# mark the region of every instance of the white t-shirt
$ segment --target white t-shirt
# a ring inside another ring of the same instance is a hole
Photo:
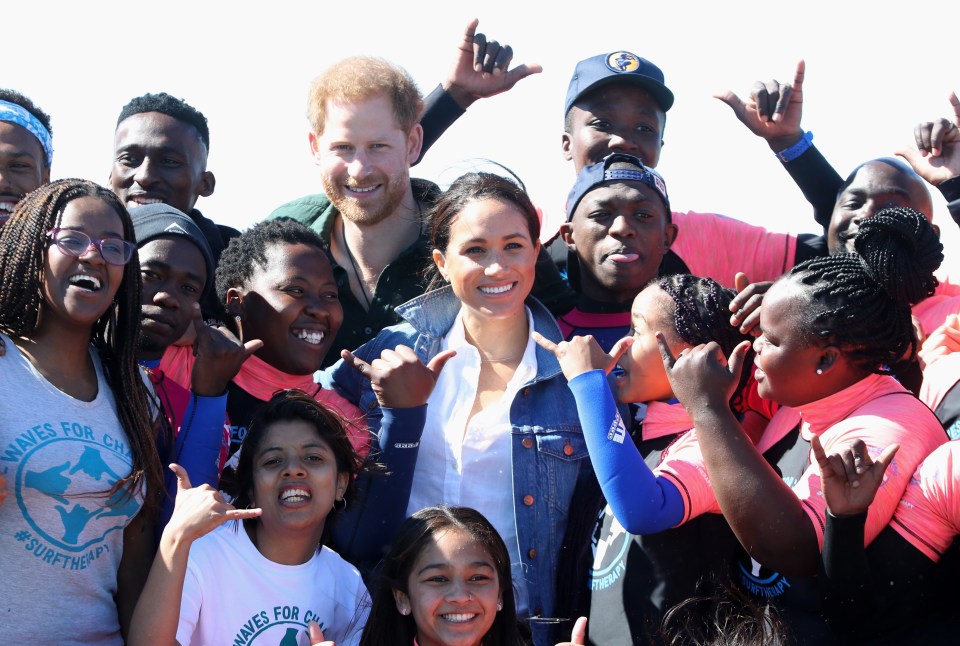
[[[7,497],[0,510],[0,642],[10,644],[123,645],[114,598],[123,545],[123,530],[140,510],[142,498],[128,495],[123,489],[107,497],[112,485],[132,472],[130,445],[117,417],[115,401],[95,351],[90,349],[99,384],[96,399],[87,403],[67,395],[48,382],[6,336],[1,334],[7,353],[0,358],[0,472],[5,476]]]
[[[181,605],[177,639],[181,645],[224,644],[239,646],[309,645],[305,632],[309,621],[314,620],[322,627],[325,639],[334,641],[340,646],[352,646],[358,644],[369,611],[370,601],[359,572],[332,550],[324,547],[307,563],[294,566],[278,564],[264,557],[251,542],[244,528],[239,523],[229,522],[195,542],[191,547]]]

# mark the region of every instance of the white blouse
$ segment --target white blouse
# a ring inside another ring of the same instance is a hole
[[[471,507],[482,513],[500,533],[510,554],[517,597],[518,610],[526,614],[526,590],[524,586],[513,501],[510,408],[521,387],[535,377],[537,370],[535,343],[529,334],[523,357],[498,403],[485,408],[468,421],[477,393],[481,364],[479,352],[466,341],[461,311],[441,343],[441,351],[456,350],[457,354],[445,366],[430,397],[407,512],[407,516],[425,507],[441,504]],[[533,319],[527,308],[528,330],[533,330]]]

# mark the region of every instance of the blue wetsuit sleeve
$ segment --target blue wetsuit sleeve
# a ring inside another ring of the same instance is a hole
[[[413,408],[382,408],[382,423],[376,446],[372,447],[369,460],[374,460],[385,468],[385,472],[364,473],[358,479],[356,500],[337,519],[333,529],[333,541],[335,549],[364,571],[375,565],[382,557],[398,528],[405,518],[427,409],[425,405]]]
[[[623,423],[608,385],[605,373],[601,370],[594,370],[580,375],[569,381],[569,386],[574,395],[589,454],[603,493],[615,516],[627,531],[636,535],[655,533],[675,526],[683,520],[684,510],[681,494],[673,483],[666,479],[654,475],[643,459]]]
[[[206,397],[198,396],[192,394],[183,416],[183,422],[177,435],[173,460],[187,471],[192,487],[206,484],[218,489],[220,476],[219,468],[220,454],[223,438],[226,410],[227,394],[216,397]],[[156,536],[158,540],[163,528],[172,516],[177,490],[177,480],[174,474],[163,464],[166,495],[162,504],[160,521],[156,526]]]
[[[177,436],[176,453],[178,463],[186,470],[193,486],[208,484],[216,489],[219,484],[219,464],[224,432],[224,426],[226,414],[227,394],[216,397],[197,396],[192,394],[184,415],[184,422]]]

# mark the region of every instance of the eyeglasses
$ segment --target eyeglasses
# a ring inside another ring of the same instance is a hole
[[[94,240],[87,234],[78,230],[55,228],[50,230],[48,234],[61,252],[69,256],[80,257],[93,246],[97,247],[103,260],[109,264],[122,266],[129,262],[136,248],[133,243],[117,238],[107,238],[99,240]]]

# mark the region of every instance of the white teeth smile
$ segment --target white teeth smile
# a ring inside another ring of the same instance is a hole
[[[162,203],[162,199],[152,198],[146,198],[136,197],[128,200],[127,205],[129,207],[133,207],[152,204]]]
[[[449,614],[441,615],[443,619],[451,623],[463,623],[471,620],[478,615],[474,613],[462,613],[460,614]]]
[[[93,291],[98,291],[101,287],[101,281],[96,277],[84,274],[79,274],[70,277],[68,283],[72,285],[85,289]]]
[[[358,193],[366,193],[374,191],[379,185],[367,187],[352,187],[348,186],[347,189],[353,192]]]
[[[497,294],[504,293],[510,290],[514,287],[515,283],[511,283],[500,287],[479,287],[480,291],[486,294]]]
[[[0,201],[0,211],[4,211],[10,213],[12,213],[16,205],[16,202]]]
[[[299,502],[310,499],[311,495],[307,491],[299,489],[292,489],[283,492],[280,497],[281,501],[286,502]]]
[[[307,342],[308,343],[314,345],[319,345],[323,340],[325,336],[323,332],[319,331],[308,330],[302,329],[295,333],[296,337]]]

